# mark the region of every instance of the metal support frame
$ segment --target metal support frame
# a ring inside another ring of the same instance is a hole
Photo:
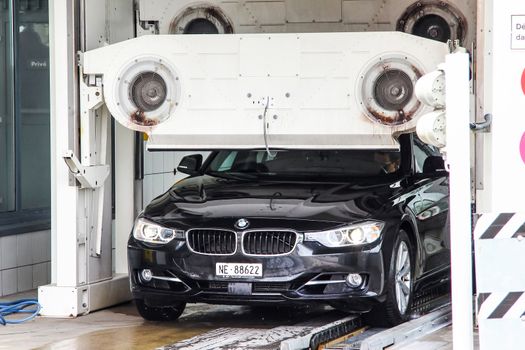
[[[82,188],[89,188],[93,189],[102,187],[106,178],[108,177],[109,173],[109,165],[83,166],[71,149],[65,152],[63,158],[70,171],[75,177],[79,182]]]
[[[50,285],[38,287],[39,301],[42,306],[41,315],[56,317],[74,317],[130,299],[129,282],[125,269],[116,270],[121,274],[112,274],[111,219],[111,182],[108,178],[111,156],[107,149],[110,142],[110,120],[108,111],[102,103],[101,82],[94,77],[78,79],[77,64],[75,35],[78,31],[78,1],[56,0],[50,4],[51,81],[52,167],[52,280]],[[72,131],[77,129],[80,123],[79,141]],[[75,91],[79,91],[80,99],[75,95]],[[125,250],[125,244],[118,250]],[[76,107],[78,98],[80,107]],[[62,95],[67,92],[67,99]]]

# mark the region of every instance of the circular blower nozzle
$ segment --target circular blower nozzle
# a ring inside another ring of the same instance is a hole
[[[406,73],[398,69],[390,69],[384,71],[376,80],[374,88],[374,98],[380,106],[388,110],[403,110],[412,97],[413,91],[414,89],[412,80]]]
[[[133,101],[139,110],[145,111],[147,112],[152,111],[160,107],[164,102],[166,100],[167,92],[166,84],[163,78],[159,75],[153,72],[140,72],[132,82],[130,94]]]
[[[458,40],[464,42],[467,30],[467,21],[461,12],[451,4],[440,0],[421,0],[408,7],[397,23],[397,30],[416,35],[422,37],[446,43],[449,40]]]

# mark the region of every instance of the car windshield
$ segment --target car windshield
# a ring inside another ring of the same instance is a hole
[[[320,180],[324,178],[384,176],[395,173],[399,170],[401,156],[399,150],[273,150],[269,153],[265,150],[227,150],[214,153],[211,160],[206,169],[206,173],[216,176],[233,177],[262,177],[267,176],[293,178],[316,178]]]

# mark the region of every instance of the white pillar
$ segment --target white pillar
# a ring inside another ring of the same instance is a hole
[[[73,286],[77,284],[77,251],[76,247],[77,233],[76,227],[77,191],[75,182],[71,180],[69,171],[62,157],[66,150],[75,149],[75,113],[76,69],[74,41],[73,8],[72,2],[67,0],[51,0],[50,5],[50,50],[51,142],[51,173],[52,239],[52,283],[65,286]]]
[[[472,267],[471,202],[470,157],[470,131],[469,127],[470,113],[469,56],[465,53],[457,53],[446,56],[446,81],[447,159],[450,166],[450,208],[452,287],[453,341],[453,349],[458,350],[473,350],[473,314]]]
[[[74,317],[131,299],[127,273],[111,275],[111,249],[103,249],[100,258],[89,252],[93,243],[91,224],[97,212],[91,209],[96,198],[91,189],[80,189],[62,157],[70,149],[79,157],[79,145],[78,124],[77,95],[79,83],[75,41],[79,34],[76,30],[75,6],[80,2],[68,0],[51,0],[50,5],[50,37],[51,109],[52,233],[52,284],[38,287],[38,299],[42,306],[41,315],[56,317]],[[111,205],[104,205],[107,218]],[[133,200],[128,204],[133,209]],[[99,143],[106,140],[94,139]],[[109,234],[109,230],[105,229],[104,234]]]

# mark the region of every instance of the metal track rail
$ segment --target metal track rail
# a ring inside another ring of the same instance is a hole
[[[386,348],[391,349],[401,349],[403,345],[409,343],[438,330],[451,324],[451,306],[448,304],[426,315],[392,328],[378,331],[375,329],[366,330],[357,336],[331,342],[322,348],[326,350],[382,350]]]
[[[316,349],[322,344],[341,337],[352,332],[353,332],[362,327],[362,321],[361,317],[356,315],[357,316],[350,316],[313,329],[308,333],[302,336],[297,337],[282,341],[280,345],[280,350]]]
[[[365,325],[360,315],[352,315],[339,319],[333,314],[315,318],[298,324],[265,329],[255,328],[220,328],[177,343],[158,348],[162,350],[292,350],[316,349],[331,350],[382,350],[387,347],[411,341],[451,324],[451,309],[448,294],[432,298],[423,298],[416,303],[413,312],[415,319],[390,329],[370,328]],[[420,317],[421,313],[426,315]]]
[[[282,349],[284,344],[289,344],[287,349],[307,349],[312,347],[316,348],[320,344],[340,337],[351,332],[361,326],[361,319],[358,315],[354,315],[341,318],[341,313],[329,310],[324,314],[293,325],[281,326],[273,328],[221,328],[196,336],[192,338],[159,348],[161,350],[247,350],[275,350]]]

